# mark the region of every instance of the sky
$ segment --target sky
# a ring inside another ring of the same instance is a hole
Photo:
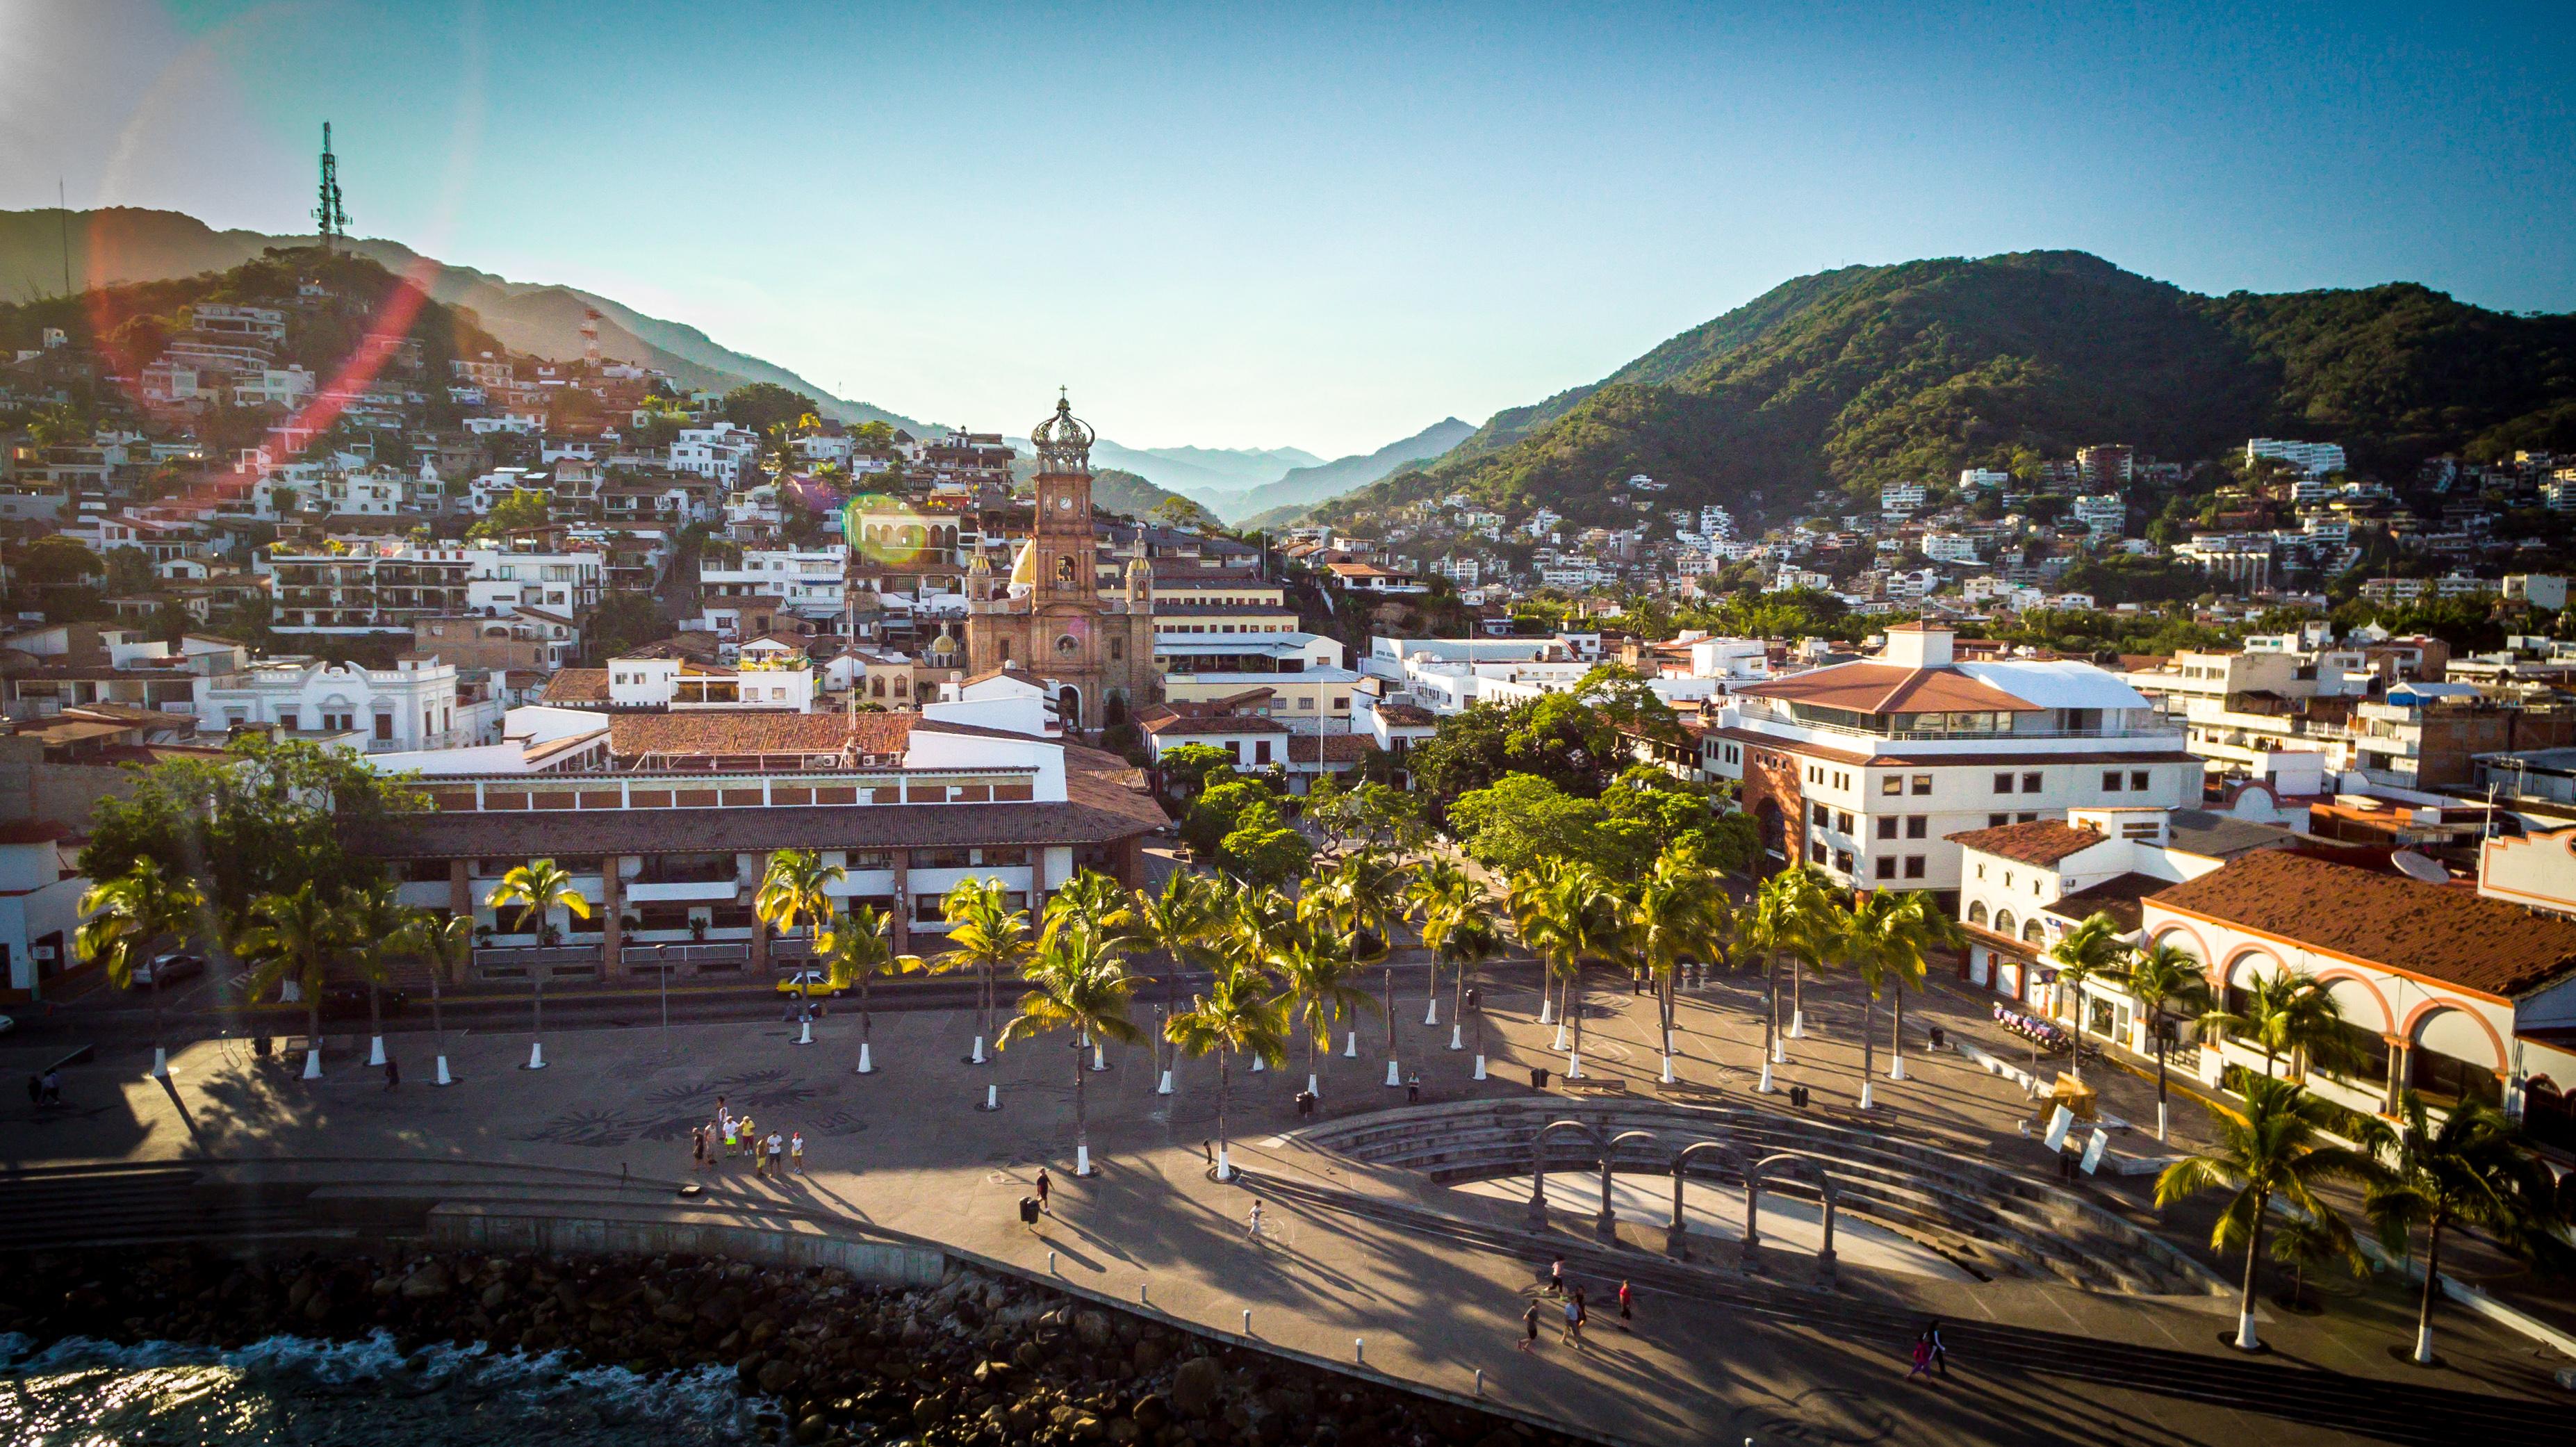
[[[518,280],[571,283],[683,323],[834,390],[920,419],[1023,433],[1068,385],[1079,413],[1128,446],[1301,447],[1323,456],[1369,450],[1453,414],[1472,421],[1586,381],[1791,277],[1839,265],[2073,247],[2196,291],[2283,290],[2414,280],[2499,310],[2576,310],[2576,5],[1706,4],[1685,6],[839,5],[308,0],[0,0],[0,207],[139,205],[186,211],[218,227],[305,231],[320,122],[332,120],[352,231]]]

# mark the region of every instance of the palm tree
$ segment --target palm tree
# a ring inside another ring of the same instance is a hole
[[[2268,1076],[2247,1082],[2243,1110],[2215,1104],[2218,1141],[2211,1151],[2174,1162],[2157,1177],[2155,1200],[2159,1208],[2211,1188],[2235,1192],[2212,1229],[2212,1250],[2224,1252],[2242,1245],[2246,1254],[2236,1346],[2249,1351],[2257,1347],[2253,1318],[2257,1271],[2268,1209],[2276,1194],[2309,1216],[2323,1217],[2333,1211],[2316,1190],[2326,1180],[2376,1181],[2383,1172],[2371,1151],[2319,1143],[2337,1124],[2337,1109],[2288,1081]]]
[[[322,894],[317,883],[307,879],[291,894],[265,894],[251,901],[247,913],[253,923],[236,943],[236,954],[252,964],[252,991],[255,995],[290,981],[298,987],[308,1008],[307,1055],[303,1078],[320,1079],[320,1011],[323,990],[336,952],[348,942],[348,921],[335,902]]]
[[[2327,986],[2309,975],[2283,970],[2256,980],[2246,992],[2241,1011],[2213,1011],[2202,1022],[2229,1034],[2247,1037],[2264,1051],[2267,1078],[2273,1074],[2276,1061],[2285,1054],[2292,1060],[2291,1078],[2303,1078],[2305,1062],[2314,1059],[2331,1065],[2345,1062],[2353,1052],[2345,1039],[2339,1011]]]
[[[994,983],[998,972],[1016,973],[1032,947],[1028,911],[1009,907],[1008,892],[998,879],[968,879],[959,880],[943,899],[943,914],[950,927],[947,938],[952,948],[934,961],[934,968],[942,972],[966,969],[976,970],[979,981],[979,1022],[969,1059],[974,1064],[985,1063],[985,1041],[991,1029],[991,1014],[997,995]]]
[[[1286,1000],[1255,970],[1219,970],[1206,993],[1195,996],[1190,1009],[1168,1017],[1164,1033],[1178,1051],[1198,1059],[1215,1052],[1219,1062],[1216,1114],[1217,1156],[1214,1177],[1221,1182],[1232,1179],[1226,1124],[1231,1055],[1239,1052],[1256,1055],[1275,1067],[1285,1066],[1289,1026]]]
[[[1220,926],[1218,910],[1222,896],[1215,876],[1177,869],[1166,880],[1162,893],[1156,897],[1139,888],[1127,910],[1127,934],[1139,949],[1162,952],[1172,960],[1172,969],[1165,973],[1166,996],[1164,1011],[1167,1034],[1170,1021],[1178,1017],[1177,982],[1181,972],[1207,963],[1209,941]],[[1172,1071],[1158,1062],[1158,1092],[1169,1090]]]
[[[1899,897],[1899,903],[1889,923],[1887,967],[1892,990],[1891,1067],[1889,1078],[1895,1081],[1905,1080],[1902,1023],[1905,992],[1924,988],[1930,957],[1935,950],[1957,950],[1966,943],[1957,922],[1940,908],[1937,899],[1926,891],[1908,891]]]
[[[1498,912],[1490,900],[1485,900],[1456,916],[1444,934],[1440,954],[1451,963],[1459,984],[1459,1003],[1462,1010],[1467,978],[1479,972],[1482,965],[1502,954],[1505,941]],[[1477,1013],[1472,1080],[1486,1079],[1485,1012],[1481,1007]]]
[[[471,961],[474,921],[470,915],[451,915],[442,919],[424,912],[416,912],[402,931],[403,948],[423,961],[429,971],[436,1058],[434,1083],[443,1086],[451,1083],[444,1047],[442,997],[443,977]]]
[[[86,918],[75,934],[75,948],[82,959],[103,964],[109,984],[120,989],[132,988],[136,965],[148,962],[155,943],[165,935],[183,935],[206,905],[204,893],[186,878],[173,879],[163,873],[157,861],[147,857],[137,859],[126,874],[98,883],[82,895],[76,908]],[[168,1077],[163,981],[156,972],[151,980],[154,1045],[153,1079]]]
[[[879,975],[907,972],[922,967],[918,957],[896,955],[892,943],[893,918],[891,912],[857,904],[845,914],[835,918],[818,944],[831,988],[837,993],[856,985],[859,991],[862,1038],[859,1059],[853,1073],[874,1073],[871,1055],[872,1037],[871,982]]]
[[[590,903],[573,884],[571,874],[551,858],[539,858],[507,871],[485,900],[486,907],[496,912],[511,905],[519,906],[517,932],[534,934],[542,941],[554,908],[561,907],[571,916],[587,920],[591,913]],[[528,1069],[542,1069],[545,1065],[542,1053],[542,1003],[544,966],[532,963],[530,972],[533,986],[532,1046]]]
[[[2576,1253],[2561,1237],[2552,1170],[2524,1146],[2518,1127],[2495,1108],[2469,1099],[2454,1104],[2436,1126],[2423,1096],[2407,1087],[2399,1099],[2400,1126],[2389,1145],[2390,1167],[2369,1193],[2366,1207],[2384,1244],[2402,1256],[2411,1254],[2413,1228],[2420,1225],[2428,1230],[2413,1361],[2432,1365],[2432,1315],[2438,1289],[2443,1231],[2450,1225],[2484,1231],[2506,1255],[2552,1268],[2564,1268]]]
[[[1625,940],[1630,960],[1656,981],[1662,1082],[1673,1082],[1674,983],[1684,957],[1706,948],[1722,898],[1712,875],[1687,855],[1668,848],[1626,906]]]
[[[802,926],[811,930],[818,948],[821,930],[834,914],[828,886],[846,880],[846,870],[841,866],[824,864],[816,851],[792,848],[772,853],[753,901],[756,927],[773,929],[783,938]],[[810,971],[798,971],[800,1006],[810,1006]],[[799,1043],[811,1043],[810,1023],[806,1024]]]
[[[2136,1004],[2147,1013],[2157,1066],[2158,1141],[2167,1140],[2167,1021],[2176,1016],[2198,1019],[2209,1012],[2212,1002],[2205,973],[2199,961],[2171,943],[2161,942],[2132,953],[2120,976]]]
[[[367,985],[371,1031],[370,1066],[383,1067],[387,1060],[382,1033],[381,989],[392,980],[392,960],[400,950],[400,935],[409,922],[410,912],[399,902],[396,885],[381,879],[346,896],[343,903],[350,931],[349,960],[352,970]]]
[[[1483,894],[1483,886],[1456,860],[1446,855],[1434,855],[1414,865],[1405,888],[1405,914],[1419,920],[1419,932],[1424,946],[1434,958],[1426,983],[1426,1027],[1437,1027],[1436,998],[1440,959],[1439,934],[1467,898]],[[1453,1006],[1453,1042],[1455,1038],[1457,1010]]]
[[[1078,921],[1098,931],[1116,932],[1127,926],[1128,895],[1113,877],[1085,868],[1059,888],[1046,902],[1042,933],[1053,933],[1064,921]]]
[[[1820,933],[1830,919],[1833,894],[1829,878],[1808,864],[1793,864],[1762,883],[1749,917],[1739,917],[1741,943],[1765,957],[1767,1002],[1764,1026],[1763,1068],[1757,1090],[1765,1094],[1773,1091],[1772,1067],[1785,1059],[1779,1015],[1779,963],[1783,953],[1796,958],[1821,954]]]
[[[1506,903],[1513,930],[1523,947],[1539,958],[1542,968],[1542,1007],[1537,1021],[1544,1026],[1557,1018],[1553,1006],[1558,980],[1551,958],[1552,947],[1559,943],[1554,936],[1549,893],[1555,879],[1565,866],[1557,860],[1543,860],[1526,870],[1516,872],[1507,879]]]
[[[1360,969],[1351,956],[1350,941],[1318,910],[1301,910],[1301,917],[1280,936],[1267,963],[1285,981],[1308,1032],[1309,1060],[1308,1091],[1320,1095],[1319,1045],[1328,1047],[1332,1027],[1344,1013],[1377,1008],[1377,1002],[1354,983]]]
[[[1016,1016],[1003,1027],[996,1048],[1060,1029],[1074,1029],[1074,1071],[1076,1110],[1076,1177],[1091,1176],[1087,1131],[1086,1069],[1079,1046],[1083,1040],[1133,1041],[1142,1033],[1127,1015],[1135,981],[1118,958],[1127,945],[1111,931],[1079,917],[1052,922],[1023,976],[1029,988],[1018,1003]]]
[[[2059,939],[2045,954],[2059,971],[2059,982],[2068,1000],[2075,1033],[2073,1076],[2081,1083],[2086,1007],[2082,987],[2090,980],[2116,978],[2127,950],[2119,923],[2106,913],[2094,913]]]
[[[1877,891],[1848,906],[1839,906],[1829,920],[1834,949],[1852,969],[1864,988],[1864,1058],[1860,1108],[1870,1110],[1874,1068],[1874,1005],[1885,984],[1892,951],[1888,938],[1889,923],[1899,903],[1896,895]]]

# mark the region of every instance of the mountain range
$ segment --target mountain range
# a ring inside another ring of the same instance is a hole
[[[1794,279],[1715,319],[1672,338],[1598,382],[1499,413],[1445,455],[1314,509],[1323,521],[1368,522],[1396,505],[1460,492],[1510,512],[1546,505],[1579,522],[1636,517],[1609,485],[1641,471],[1664,483],[1670,505],[1720,502],[1769,517],[1871,496],[1883,482],[1948,478],[1967,465],[2007,466],[2112,441],[2176,462],[2217,456],[2261,435],[2343,443],[2356,471],[2407,482],[2419,460],[2447,452],[2482,460],[2521,449],[2576,450],[2576,317],[2493,312],[2404,281],[2364,289],[2206,296],[2130,273],[2088,253],[2057,251],[1843,268]]]
[[[1476,432],[1474,426],[1452,416],[1368,454],[1348,456],[1291,470],[1272,481],[1239,494],[1214,496],[1191,495],[1234,525],[1264,527],[1283,525],[1312,506],[1377,482],[1399,468],[1439,457]]]

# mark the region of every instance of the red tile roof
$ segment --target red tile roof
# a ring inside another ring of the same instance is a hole
[[[2061,821],[2040,820],[1950,834],[1945,838],[1965,848],[2040,867],[2053,867],[2063,859],[2105,841],[2106,836],[2093,830],[2075,828]]]
[[[609,702],[609,672],[605,669],[582,669],[568,668],[559,671],[549,680],[538,701],[544,705],[577,706]]]
[[[611,754],[622,760],[648,756],[693,757],[838,754],[850,740],[855,725],[859,752],[870,755],[902,754],[919,717],[909,713],[867,712],[856,713],[691,712],[619,715],[610,722]]]
[[[2479,896],[2466,888],[2426,883],[2278,851],[2254,853],[2152,897],[2153,907],[2260,933],[2327,953],[2500,999],[2513,997],[2576,968],[2576,923]]]
[[[1288,758],[1293,763],[1321,763],[1343,765],[1362,763],[1375,749],[1374,742],[1366,736],[1355,734],[1326,734],[1322,735],[1293,735],[1288,742]]]
[[[1737,686],[1732,692],[1865,713],[1912,712],[2039,712],[2043,709],[1958,671],[1944,668],[1910,668],[1874,662],[1854,662],[1817,669],[1781,680]]]

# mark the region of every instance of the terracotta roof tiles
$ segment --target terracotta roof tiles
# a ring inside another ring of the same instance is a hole
[[[1736,694],[1771,698],[1868,714],[1903,712],[2041,712],[2036,706],[1961,672],[1949,669],[1911,668],[1873,662],[1854,662],[1817,669],[1772,682],[1747,684],[1733,688]]]
[[[2039,867],[2054,867],[2059,861],[2105,841],[2106,836],[2093,830],[2075,828],[2061,821],[2039,820],[1950,834],[1945,838],[1966,848]]]

